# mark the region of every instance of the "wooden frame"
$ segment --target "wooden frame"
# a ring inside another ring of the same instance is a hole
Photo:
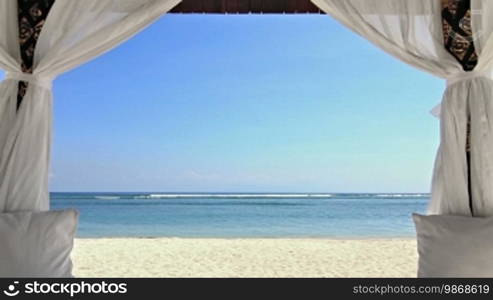
[[[193,13],[226,14],[299,14],[306,13],[319,14],[323,13],[309,0],[184,0],[172,10],[171,13]]]

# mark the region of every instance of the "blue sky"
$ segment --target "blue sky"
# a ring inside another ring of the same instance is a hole
[[[54,89],[54,128],[51,185],[51,191],[179,191],[270,192],[428,192],[436,149],[438,145],[439,122],[427,112],[440,100],[444,87],[443,81],[399,62],[326,16],[299,15],[295,16],[240,16],[168,15],[120,47],[57,78]]]

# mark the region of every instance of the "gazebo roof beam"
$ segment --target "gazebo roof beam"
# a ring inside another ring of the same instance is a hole
[[[221,14],[301,14],[310,13],[315,14],[319,14],[322,12],[309,0],[184,0],[172,10],[171,13],[198,13]]]

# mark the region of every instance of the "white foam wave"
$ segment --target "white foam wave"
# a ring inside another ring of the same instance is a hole
[[[426,194],[414,193],[416,194],[379,194],[375,195],[376,197],[387,198],[414,198],[423,197],[427,197],[430,195]]]
[[[95,196],[96,199],[103,200],[116,200],[121,198],[118,196]]]
[[[182,198],[328,198],[332,197],[332,194],[152,194],[145,196],[138,196],[135,198],[165,199]]]

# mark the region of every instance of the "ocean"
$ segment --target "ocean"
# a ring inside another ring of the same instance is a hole
[[[77,236],[83,238],[108,237],[187,237],[220,238],[280,237],[303,238],[315,237],[344,238],[414,237],[415,233],[411,216],[412,212],[425,213],[430,194],[296,194],[181,193],[51,193],[51,209],[76,208],[80,213],[79,227]]]

